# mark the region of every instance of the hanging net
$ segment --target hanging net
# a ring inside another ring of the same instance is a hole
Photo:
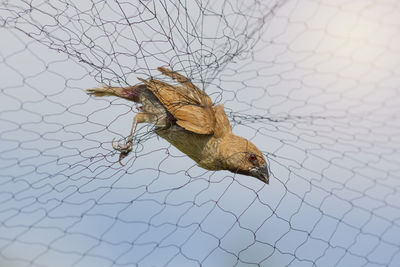
[[[90,1],[68,0],[0,0],[0,266],[297,266],[400,266],[400,3],[395,0],[376,1],[306,0],[194,1],[180,0]],[[135,136],[133,150],[124,160],[125,166],[121,166],[110,141],[126,138],[138,107],[135,103],[116,97],[94,98],[86,94],[85,89],[106,85],[123,86],[138,84],[137,78],[163,78],[157,70],[160,65],[170,68],[189,78],[217,104],[223,104],[236,134],[251,140],[264,153],[271,171],[270,184],[265,184],[254,178],[224,171],[206,171],[155,133],[152,125],[140,124]]]

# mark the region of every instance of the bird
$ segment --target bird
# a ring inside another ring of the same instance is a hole
[[[119,161],[122,166],[122,161],[132,150],[134,134],[138,123],[148,123],[153,124],[155,133],[170,143],[197,163],[202,168],[213,171],[226,170],[235,173],[254,177],[269,185],[269,170],[263,153],[250,141],[240,136],[233,134],[231,125],[222,104],[215,105],[207,94],[192,83],[191,80],[177,72],[164,67],[157,67],[158,71],[175,81],[180,85],[174,85],[151,77],[147,79],[138,78],[140,84],[124,87],[103,86],[86,90],[88,94],[97,97],[114,96],[141,104],[138,108],[139,111],[134,118],[129,135],[125,144],[112,142],[113,149],[120,152]]]

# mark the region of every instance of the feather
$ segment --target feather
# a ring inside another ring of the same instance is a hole
[[[196,90],[191,87],[184,88],[179,86],[175,87],[164,82],[152,79],[148,80],[141,79],[139,78],[158,99],[169,112],[175,117],[177,121],[176,123],[187,130],[199,134],[211,134],[214,132],[215,122],[215,117],[212,108],[212,104],[211,100],[207,95],[199,94],[200,90]]]

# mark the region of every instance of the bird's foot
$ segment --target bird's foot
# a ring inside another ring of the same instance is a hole
[[[120,152],[119,161],[119,163],[123,166],[125,165],[122,163],[122,159],[124,159],[132,150],[132,141],[130,140],[127,141],[124,146],[121,142],[115,143],[114,142],[114,138],[112,141],[112,147],[116,150]]]

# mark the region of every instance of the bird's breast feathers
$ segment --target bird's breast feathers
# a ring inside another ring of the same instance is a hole
[[[156,133],[174,146],[181,151],[197,162],[199,166],[209,170],[219,170],[222,168],[221,163],[216,155],[218,155],[220,140],[212,135],[208,135],[198,134],[188,131],[178,125],[174,125],[166,129],[156,129]]]

